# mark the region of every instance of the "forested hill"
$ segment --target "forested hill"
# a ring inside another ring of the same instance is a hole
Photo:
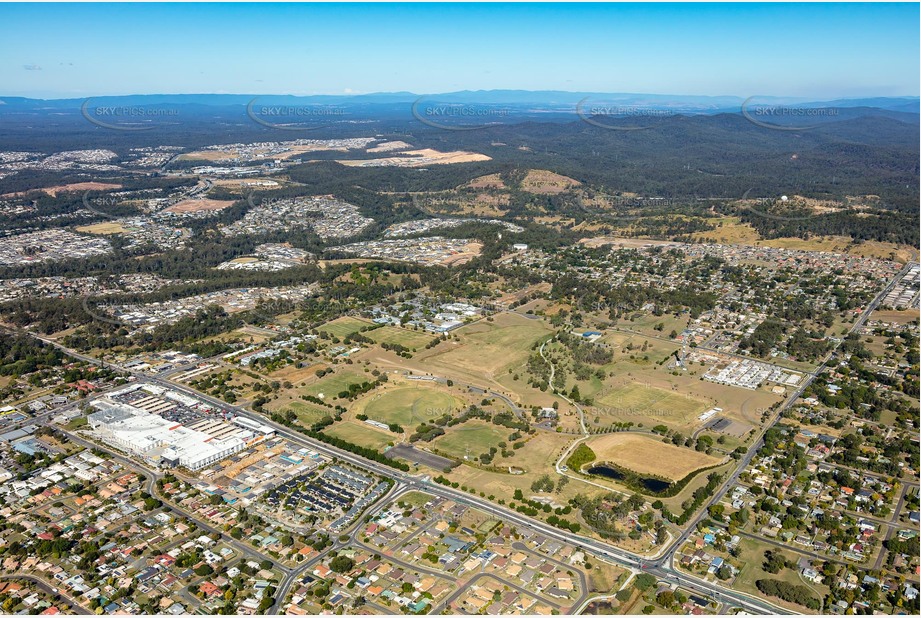
[[[458,179],[454,187],[475,175],[508,168],[550,169],[597,188],[666,197],[759,197],[787,194],[836,198],[851,195],[880,195],[884,207],[918,211],[919,114],[864,106],[841,108],[836,115],[803,120],[801,130],[782,130],[755,123],[738,111],[731,113],[634,117],[581,118],[572,112],[541,121],[515,116],[476,130],[455,131],[422,124],[404,102],[384,101],[365,108],[353,107],[346,118],[310,132],[273,130],[252,121],[236,100],[233,105],[215,106],[193,102],[179,106],[181,114],[155,123],[155,128],[143,131],[113,131],[90,123],[77,111],[66,112],[22,104],[0,106],[3,149],[50,152],[72,149],[109,148],[121,154],[136,146],[172,145],[193,148],[222,143],[360,136],[403,139],[418,147],[481,152],[493,158],[487,163],[455,165],[430,174]],[[422,177],[428,172],[381,169],[341,170],[341,174],[372,190],[374,185],[400,190],[389,178]],[[800,119],[777,120],[783,129],[795,128]],[[316,153],[309,158],[336,158],[335,153]],[[22,190],[18,184],[5,190]]]

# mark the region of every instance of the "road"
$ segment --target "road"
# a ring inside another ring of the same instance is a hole
[[[515,591],[520,594],[539,599],[542,602],[552,607],[558,613],[561,606],[558,602],[551,601],[543,597],[539,597],[534,593],[493,573],[479,573],[470,579],[464,586],[460,587],[456,590],[437,606],[429,612],[432,615],[440,615],[446,610],[452,610],[452,614],[457,611],[450,607],[459,597],[468,591],[469,587],[482,579],[494,579],[502,585]]]
[[[550,367],[550,376],[548,381],[549,385],[553,392],[559,396],[575,408],[579,417],[580,428],[583,435],[589,435],[585,424],[584,411],[578,404],[556,388],[554,384],[555,372],[555,365],[545,356],[544,351],[545,346],[550,340],[543,342],[539,349],[539,352],[542,358]]]
[[[273,563],[273,567],[285,574],[293,569],[280,563],[269,555],[261,553],[258,549],[233,538],[227,533],[204,522],[196,515],[174,504],[157,492],[156,481],[164,475],[139,464],[104,445],[83,439],[70,433],[68,435],[70,440],[89,449],[96,449],[104,451],[113,459],[117,461],[127,469],[145,477],[144,490],[150,495],[161,500],[163,509],[168,510],[181,517],[193,521],[199,529],[208,534],[219,534],[223,541],[244,555],[250,554]]]
[[[765,433],[777,423],[785,411],[794,405],[806,389],[822,372],[834,356],[840,343],[840,341],[825,357],[822,362],[812,372],[807,374],[805,379],[791,396],[774,413],[768,422],[763,426],[758,435],[734,471],[721,486],[711,499],[688,524],[684,532],[679,537],[667,555],[671,558],[696,529],[698,523],[708,516],[708,508],[720,502],[731,487],[737,483],[741,474],[749,465],[762,446]],[[872,301],[856,320],[850,329],[849,334],[859,330],[879,303],[909,269],[907,264],[880,293],[876,295]]]
[[[135,376],[137,380],[157,384],[189,395],[247,418],[270,426],[281,436],[296,444],[331,457],[337,458],[382,476],[391,478],[407,487],[459,502],[488,513],[514,525],[531,528],[550,538],[566,543],[576,543],[585,551],[599,559],[629,569],[637,569],[643,564],[649,565],[645,571],[703,594],[719,595],[754,613],[772,614],[789,612],[765,600],[732,590],[726,590],[673,569],[663,557],[654,562],[596,539],[581,536],[553,527],[542,521],[530,518],[472,494],[424,480],[381,463],[372,461],[313,439],[263,416],[199,392],[189,387],[139,372],[131,371],[110,362],[109,366]],[[53,340],[27,331],[23,331],[81,360],[100,365],[100,360],[70,349]]]
[[[67,603],[75,614],[82,615],[95,615],[84,607],[68,594],[61,591],[46,580],[37,576],[28,574],[15,573],[0,575],[0,579],[17,580],[24,580],[29,582],[44,592],[54,601],[59,598]]]
[[[693,591],[731,602],[751,612],[769,614],[792,613],[762,598],[751,596],[704,581],[676,569],[673,564],[674,556],[703,518],[708,516],[707,507],[719,502],[749,464],[762,445],[765,432],[777,422],[782,412],[790,407],[826,366],[836,350],[837,345],[778,410],[765,425],[733,473],[724,482],[711,499],[688,524],[684,532],[676,537],[668,550],[659,558],[647,559],[599,540],[581,536],[553,527],[542,521],[525,516],[472,494],[434,483],[328,445],[277,423],[266,417],[216,399],[186,386],[144,374],[132,372],[110,363],[115,368],[135,375],[137,379],[154,383],[182,392],[245,417],[273,427],[279,435],[295,443],[329,456],[338,458],[385,477],[390,477],[407,488],[423,490],[428,493],[457,501],[495,516],[515,525],[531,528],[550,538],[564,542],[578,544],[583,550],[597,558],[628,569],[641,569],[663,580],[679,584]],[[872,301],[851,328],[850,333],[858,330],[883,298],[907,270],[907,265]],[[28,331],[22,331],[87,362],[101,364],[98,359],[69,349],[55,341]]]

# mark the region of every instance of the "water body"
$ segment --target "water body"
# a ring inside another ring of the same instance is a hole
[[[627,480],[627,476],[621,471],[614,467],[602,464],[590,467],[587,471],[590,474],[621,481]],[[670,487],[671,483],[656,478],[646,477],[636,475],[636,480],[647,490],[652,493],[661,493]]]

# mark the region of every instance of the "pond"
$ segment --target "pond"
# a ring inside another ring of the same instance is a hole
[[[589,474],[601,476],[615,480],[622,481],[628,480],[628,476],[618,469],[608,465],[601,464],[590,467],[587,471]],[[649,477],[643,477],[639,475],[634,475],[634,480],[651,493],[661,493],[670,487],[671,483],[660,479]]]

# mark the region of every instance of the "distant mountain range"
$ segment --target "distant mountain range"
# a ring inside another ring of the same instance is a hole
[[[332,105],[365,109],[379,106],[410,105],[420,100],[433,104],[508,106],[514,111],[535,113],[544,112],[571,112],[577,104],[632,106],[689,114],[710,114],[739,112],[743,105],[782,105],[803,108],[837,108],[841,109],[868,108],[913,114],[921,112],[919,97],[874,97],[825,100],[757,95],[752,97],[621,93],[508,90],[482,90],[431,94],[402,92],[349,95],[314,95],[310,96],[243,94],[166,94],[102,96],[89,98],[94,106],[106,105],[157,106],[167,105],[225,107],[246,106],[256,98],[259,105]],[[55,99],[39,99],[0,96],[0,112],[69,110],[81,107],[88,98]]]

